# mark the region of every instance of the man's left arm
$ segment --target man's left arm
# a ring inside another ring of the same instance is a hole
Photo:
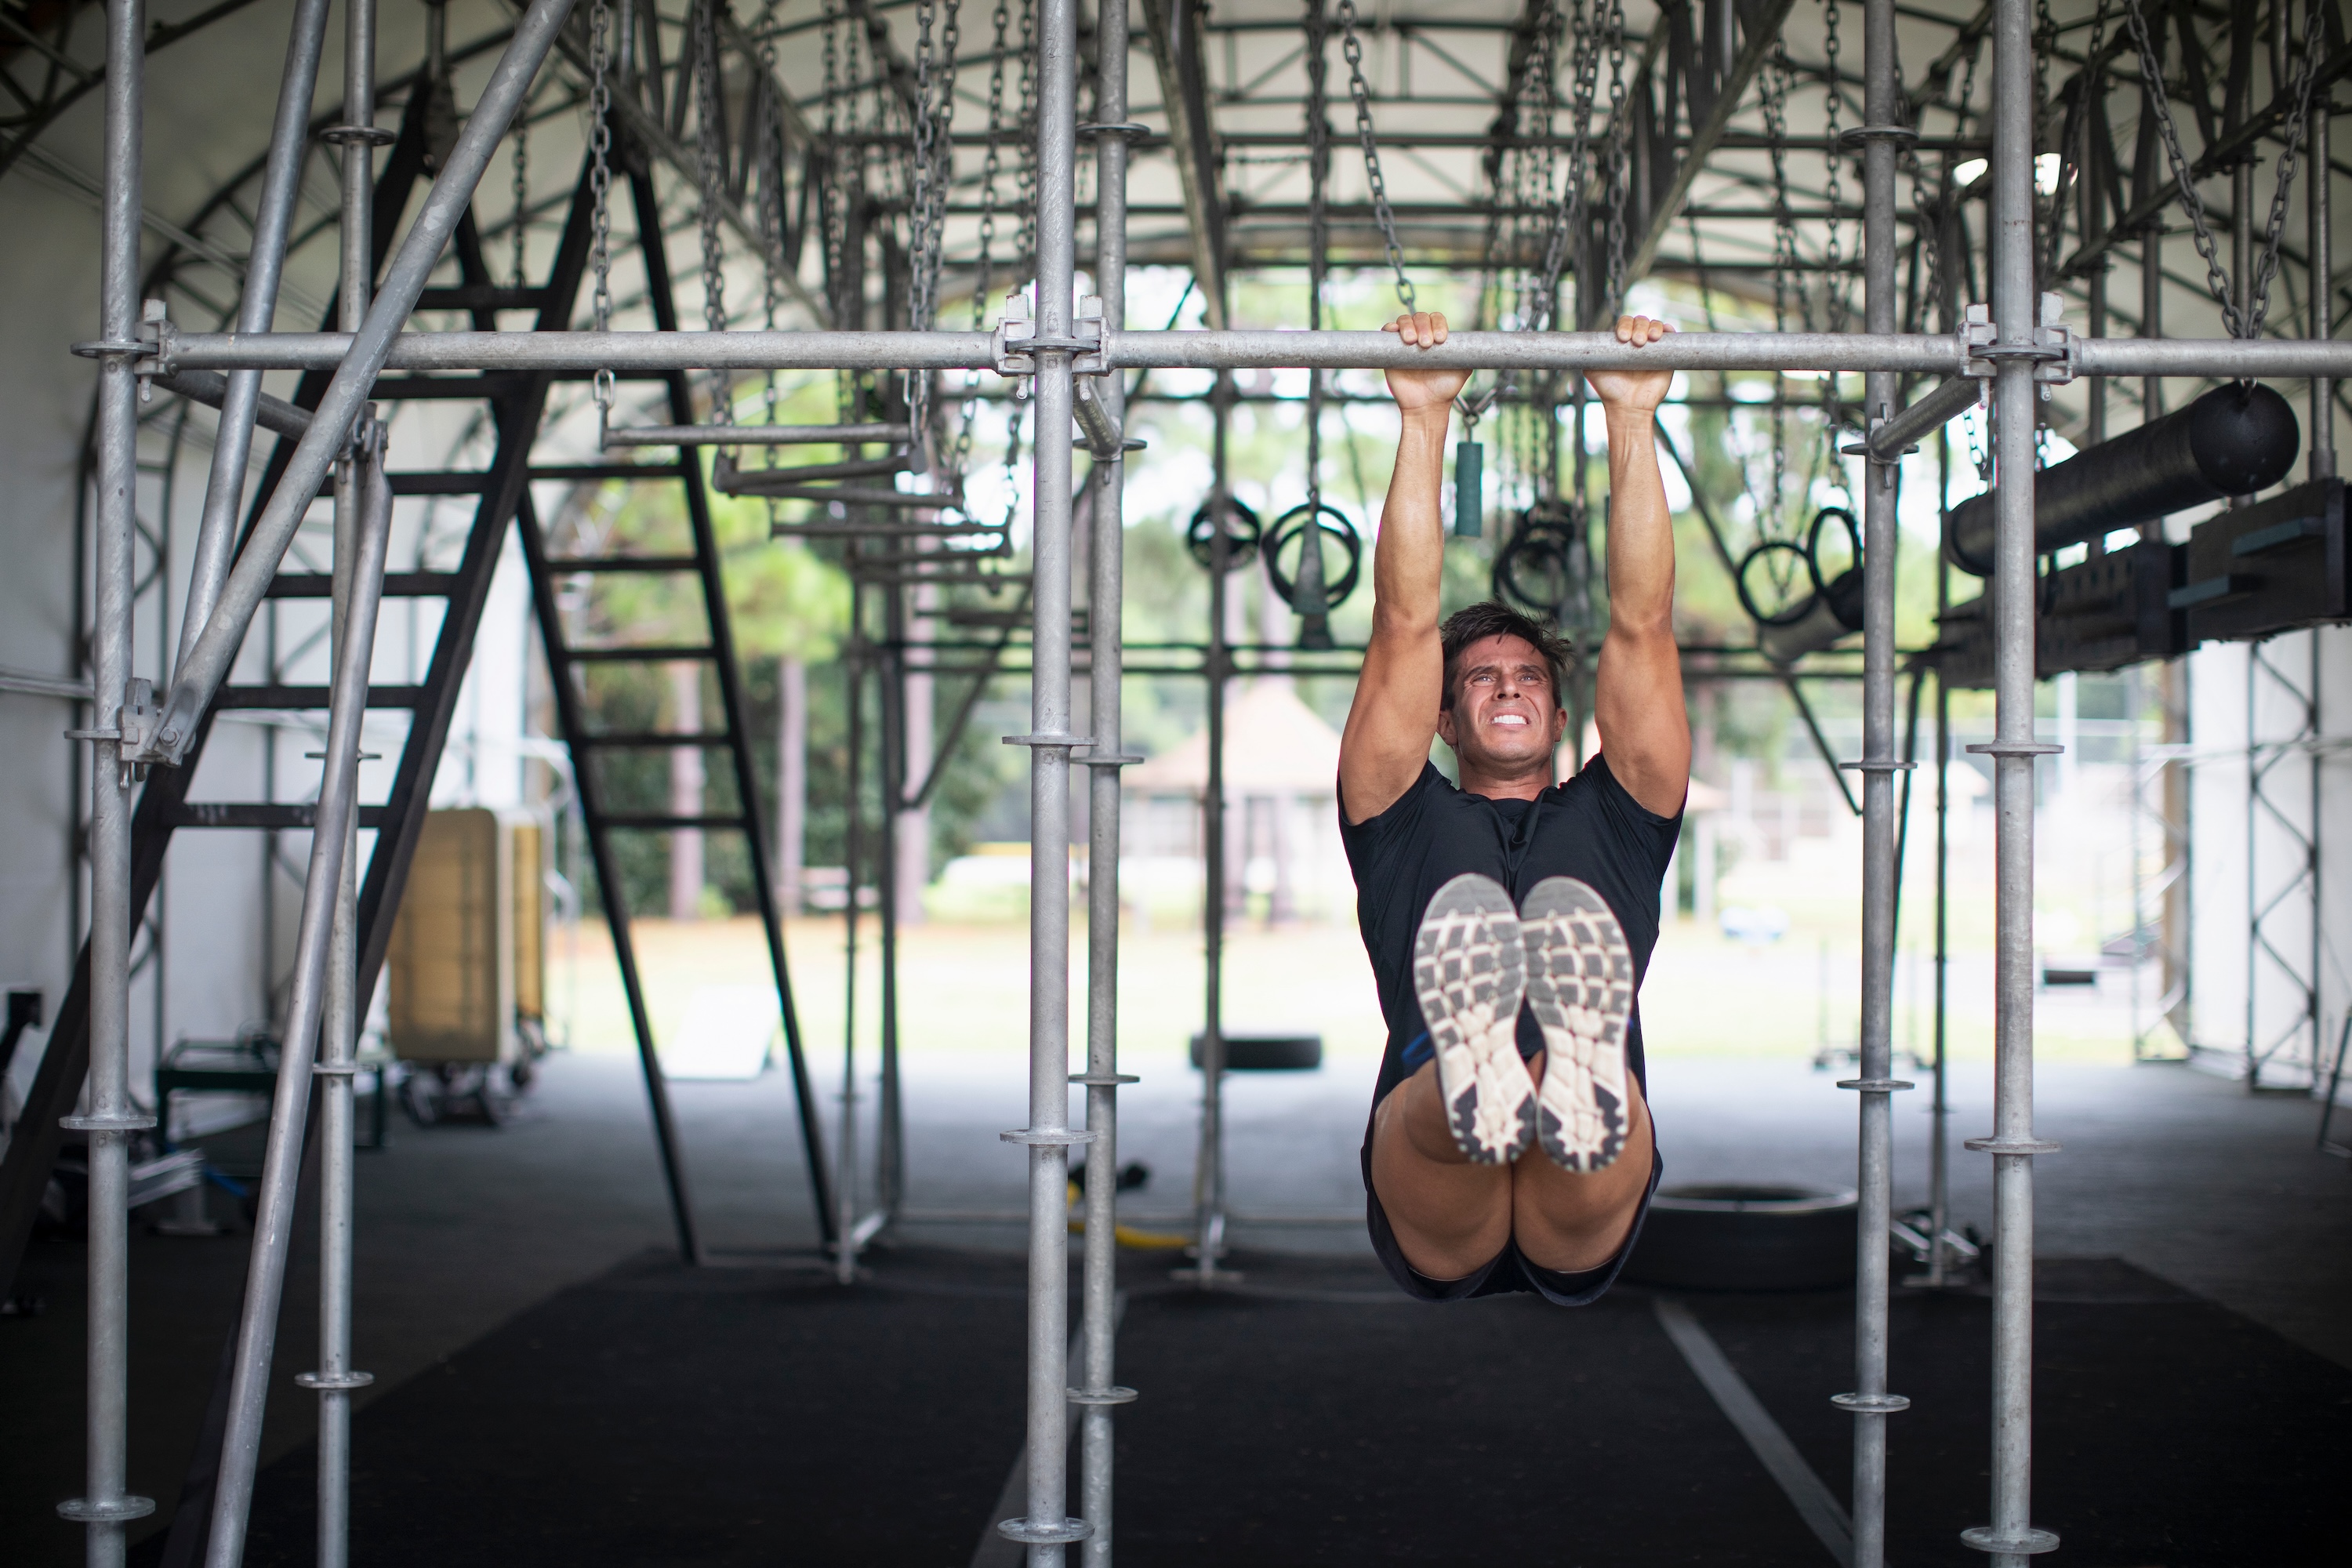
[[[1691,746],[1673,618],[1675,547],[1657,456],[1654,420],[1673,379],[1671,371],[1596,373],[1589,378],[1602,404],[1607,428],[1610,481],[1606,573],[1611,617],[1597,664],[1594,716],[1611,773],[1643,806],[1663,816],[1680,812],[1687,791]],[[1626,316],[1615,327],[1619,342],[1653,343],[1672,329],[1654,320]]]

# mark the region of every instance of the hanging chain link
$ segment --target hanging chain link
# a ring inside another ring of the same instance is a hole
[[[601,334],[611,331],[613,301],[610,285],[610,87],[609,82],[611,16],[609,0],[594,0],[591,15],[591,61],[590,130],[592,210],[591,262],[593,271],[592,318],[593,331]],[[609,412],[614,398],[614,376],[611,369],[599,369],[592,383],[592,395],[602,416]]]
[[[1328,35],[1324,0],[1306,0],[1305,47],[1308,89],[1306,114],[1309,186],[1308,254],[1309,265],[1308,329],[1320,330],[1323,323],[1328,251],[1328,190],[1330,164],[1328,112]],[[1307,502],[1309,510],[1302,538],[1302,550],[1320,551],[1319,527],[1321,444],[1324,380],[1320,369],[1309,368],[1306,416]]]
[[[526,230],[530,209],[530,132],[528,99],[516,113],[513,122],[513,171],[510,189],[513,207],[510,274],[511,286],[519,290],[528,287],[526,244]]]
[[[725,300],[724,256],[719,204],[724,198],[727,176],[725,134],[720,92],[719,7],[725,0],[699,0],[695,8],[692,70],[698,161],[699,236],[706,330],[724,332],[729,323]],[[732,424],[732,385],[725,371],[709,371],[712,422],[721,425]]]
[[[1626,116],[1625,47],[1625,18],[1622,0],[1610,0],[1604,27],[1610,70],[1610,179],[1606,216],[1608,250],[1606,292],[1610,315],[1622,313],[1626,279],[1626,238],[1625,211],[1630,195],[1630,128]]]
[[[2287,127],[2263,248],[2248,294],[2248,309],[2242,313],[2221,260],[2208,216],[2182,149],[2140,1],[2126,0],[2126,15],[2139,58],[2141,74],[2184,211],[2190,219],[2194,246],[2206,265],[2208,287],[2219,305],[2228,334],[2238,339],[2257,336],[2267,314],[2269,289],[2274,279],[2290,187],[2300,155],[2323,45],[2319,0],[2310,0],[2304,50],[2295,84],[2297,109]],[[2183,48],[2195,47],[2194,38],[2183,37]]]
[[[1343,55],[1349,67],[1350,90],[1375,218],[1382,237],[1388,260],[1393,273],[1398,300],[1406,312],[1416,310],[1416,292],[1407,272],[1382,171],[1372,120],[1370,89],[1362,69],[1362,47],[1358,34],[1358,15],[1355,0],[1339,0],[1338,14],[1341,25]]]
[[[1014,261],[1015,268],[1025,271],[1024,283],[1034,276],[1036,247],[1037,159],[1036,0],[1023,0],[1020,15],[1019,94],[1021,142],[1018,164],[1019,226]]]
[[[1824,0],[1826,189],[1825,193],[1827,215],[1823,280],[1823,314],[1828,331],[1840,332],[1846,330],[1847,309],[1846,293],[1842,281],[1843,254],[1839,208],[1843,199],[1843,154],[1839,144],[1843,107],[1838,68],[1841,50],[1839,0]],[[1824,386],[1834,389],[1835,378],[1825,378]]]
[[[1598,53],[1593,27],[1588,19],[1585,0],[1572,0],[1570,15],[1571,143],[1566,175],[1547,242],[1539,293],[1546,319],[1538,324],[1538,330],[1550,326],[1559,283],[1569,262],[1571,241],[1581,248],[1580,232],[1585,219],[1585,185],[1590,132],[1597,85]],[[1577,302],[1580,316],[1585,313],[1582,298]]]

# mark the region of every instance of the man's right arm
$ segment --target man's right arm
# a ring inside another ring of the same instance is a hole
[[[1342,740],[1339,773],[1343,812],[1349,822],[1360,823],[1387,810],[1413,784],[1426,763],[1441,706],[1443,673],[1439,613],[1444,537],[1440,498],[1452,401],[1467,377],[1457,371],[1398,371],[1387,375],[1402,419],[1399,448],[1375,545],[1373,627]],[[1444,317],[1422,312],[1390,324],[1409,345],[1432,346],[1445,340]]]

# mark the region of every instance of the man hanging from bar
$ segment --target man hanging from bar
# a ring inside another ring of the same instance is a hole
[[[1559,1305],[1586,1304],[1608,1289],[1630,1251],[1661,1171],[1645,1097],[1635,995],[1659,928],[1661,882],[1675,844],[1688,779],[1690,742],[1672,618],[1675,554],[1652,422],[1672,378],[1668,370],[1599,372],[1588,377],[1607,418],[1611,502],[1606,562],[1611,609],[1593,694],[1601,749],[1566,783],[1554,783],[1568,720],[1560,695],[1566,646],[1550,628],[1495,601],[1439,619],[1444,535],[1440,493],[1450,408],[1466,376],[1454,370],[1390,371],[1402,430],[1376,549],[1374,626],[1341,746],[1340,820],[1389,1037],[1362,1156],[1372,1242],[1392,1277],[1412,1296],[1435,1301],[1532,1289]],[[1444,316],[1415,312],[1387,327],[1418,347],[1445,341]],[[1649,318],[1622,317],[1614,327],[1619,342],[1646,347],[1671,329]],[[1457,788],[1429,760],[1433,735],[1446,741],[1459,764]]]

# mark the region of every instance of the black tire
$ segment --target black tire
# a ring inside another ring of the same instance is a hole
[[[1674,1289],[1736,1290],[1812,1290],[1850,1287],[1856,1275],[1857,1198],[1855,1192],[1794,1185],[1719,1184],[1662,1188],[1654,1199],[1622,1276],[1627,1282]]]

